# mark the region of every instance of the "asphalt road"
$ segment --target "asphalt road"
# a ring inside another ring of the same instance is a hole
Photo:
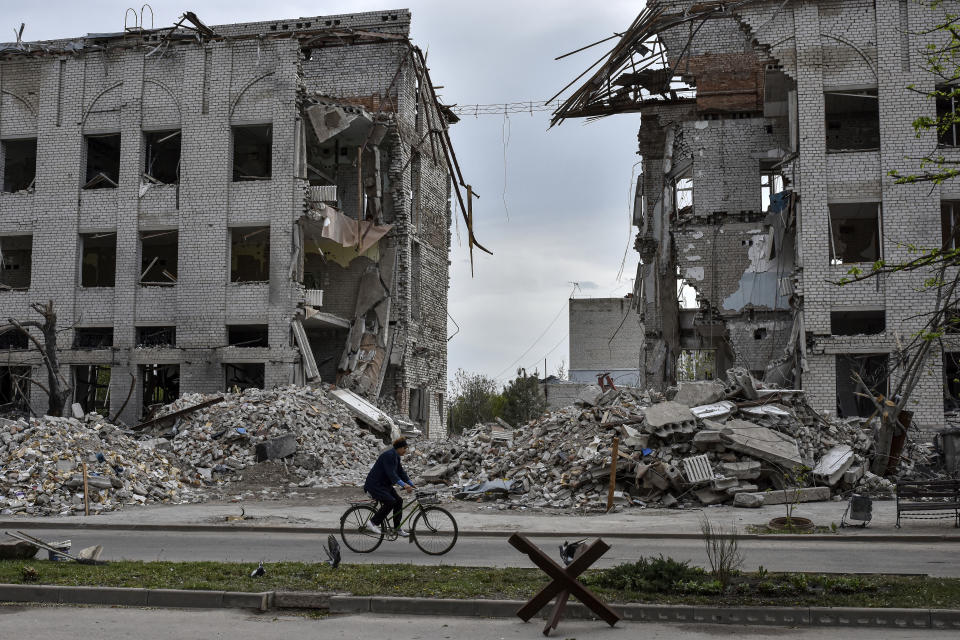
[[[542,622],[536,619],[527,624],[515,619],[484,619],[407,616],[347,615],[315,619],[271,612],[259,615],[235,610],[158,610],[154,609],[0,605],[0,629],[15,629],[14,637],[36,640],[61,640],[65,638],[95,638],[99,640],[194,640],[245,640],[314,638],[335,639],[377,638],[383,640],[497,640],[541,638]],[[682,640],[780,638],[791,640],[818,640],[828,636],[852,640],[938,640],[956,637],[956,632],[921,629],[739,627],[730,625],[672,625],[620,622],[612,629],[602,622],[563,620],[551,637],[584,640],[658,640],[677,639]]]
[[[181,561],[202,560],[238,562],[320,561],[326,559],[322,549],[327,535],[290,533],[224,532],[184,532],[89,530],[43,530],[29,532],[46,540],[72,539],[74,551],[99,543],[104,549],[102,559],[109,560]],[[960,542],[871,542],[865,539],[842,541],[803,541],[770,539],[741,541],[745,570],[754,570],[761,565],[770,571],[816,571],[846,573],[877,573],[924,574],[943,577],[960,577],[960,564],[955,559],[960,549]],[[444,564],[467,566],[532,566],[528,559],[508,545],[505,539],[489,537],[461,537],[452,551],[442,557],[428,556],[407,541],[385,542],[373,554],[354,554],[341,544],[344,563],[387,563]],[[682,539],[614,539],[608,541],[612,548],[595,566],[603,567],[634,561],[641,556],[655,556],[659,554],[679,560],[688,560],[694,565],[705,566],[706,556],[702,541]],[[564,538],[534,537],[533,541],[559,559],[558,547]]]

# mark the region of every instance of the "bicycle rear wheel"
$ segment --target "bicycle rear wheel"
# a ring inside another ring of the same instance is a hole
[[[379,547],[383,539],[382,531],[378,534],[364,529],[364,525],[376,514],[375,508],[365,505],[357,505],[351,507],[342,515],[340,525],[340,536],[345,545],[355,553],[370,553]]]
[[[422,551],[430,555],[443,555],[452,549],[456,542],[458,535],[457,523],[451,514],[442,507],[423,507],[415,519],[412,526],[412,535],[417,546]]]

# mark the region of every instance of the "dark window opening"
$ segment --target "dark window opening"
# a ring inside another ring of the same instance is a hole
[[[942,322],[946,334],[960,334],[960,309],[953,307],[945,309],[945,310]]]
[[[242,347],[268,347],[268,325],[228,325],[227,328],[229,346]]]
[[[74,329],[74,339],[73,348],[78,349],[94,349],[111,348],[113,345],[113,334],[114,332],[112,327],[78,327]]]
[[[35,185],[37,150],[37,139],[26,139],[6,140],[2,141],[3,181],[3,192],[14,192],[32,189]]]
[[[141,233],[141,268],[140,285],[145,286],[174,286],[177,281],[178,255],[178,231],[150,231]]]
[[[15,349],[29,349],[29,339],[26,334],[16,329],[11,328],[0,333],[0,349],[4,349],[8,350]]]
[[[754,330],[753,335],[754,340],[761,340],[765,338],[768,333],[768,329],[761,327]]]
[[[137,327],[137,347],[172,347],[176,345],[176,326],[145,326],[143,327]]]
[[[324,287],[324,282],[327,266],[326,260],[323,254],[319,252],[319,247],[312,243],[305,243],[304,250],[303,273],[303,284],[306,289],[311,290],[322,290]]]
[[[876,150],[880,148],[880,127],[877,89],[867,90],[833,91],[825,93],[826,148],[828,152],[835,151],[855,151]]]
[[[24,290],[29,288],[31,283],[32,263],[32,236],[8,236],[0,237],[0,290],[9,289],[15,289]]]
[[[115,283],[116,257],[116,232],[81,235],[82,252],[81,270],[81,287],[113,287]]]
[[[29,412],[29,382],[31,375],[31,368],[27,366],[0,366],[0,410],[5,413],[16,412]]]
[[[236,389],[242,390],[250,388],[256,388],[263,389],[265,384],[265,363],[224,363],[225,385],[226,390],[229,391]]]
[[[270,233],[269,227],[254,227],[252,228],[231,228],[231,282],[246,282],[269,281]]]
[[[954,95],[960,92],[960,85],[955,86],[943,85],[935,89],[941,92],[949,92],[950,95],[936,97],[936,106],[938,125],[938,141],[941,146],[960,146],[960,125],[957,121],[957,109],[960,104],[960,95]]]
[[[95,412],[107,417],[110,404],[110,389],[111,367],[106,365],[79,365],[74,367],[75,388],[74,393],[74,402],[79,403],[85,413]]]
[[[943,357],[944,385],[944,409],[948,411],[960,409],[960,353],[952,352],[944,352]]]
[[[886,397],[888,393],[888,354],[844,354],[836,356],[836,375],[837,413],[839,417],[844,418],[857,416],[862,417],[870,417],[875,411],[875,407],[871,399],[862,395],[863,391],[857,381],[857,376],[862,380],[869,393]]]
[[[411,419],[422,425],[428,424],[430,411],[429,402],[430,395],[425,389],[417,388],[413,388],[409,390],[409,409],[408,414]]]
[[[167,131],[145,132],[145,159],[144,174],[158,183],[172,184],[179,183],[181,150],[181,130],[169,130]]]
[[[86,136],[86,177],[83,189],[118,188],[119,181],[121,142],[120,133],[103,135]]]
[[[831,264],[843,264],[865,262],[875,262],[881,258],[880,217],[880,203],[835,203],[829,205],[830,217],[830,246]]]
[[[868,335],[885,333],[885,310],[851,310],[847,311],[831,311],[831,335],[853,335],[864,334]]]
[[[269,180],[272,175],[272,124],[262,125],[233,127],[233,181],[262,180]]]
[[[142,409],[145,416],[150,414],[152,408],[173,402],[179,398],[179,364],[150,364],[140,366],[141,377],[143,381]]]
[[[952,250],[960,248],[958,241],[960,238],[960,201],[941,201],[942,246],[943,250]]]

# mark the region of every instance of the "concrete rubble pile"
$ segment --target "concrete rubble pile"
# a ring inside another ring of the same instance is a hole
[[[423,444],[419,454],[423,482],[455,486],[458,498],[500,499],[499,508],[540,508],[606,510],[613,438],[617,436],[619,449],[614,496],[616,505],[666,506],[732,504],[749,508],[791,500],[823,500],[853,491],[875,495],[890,495],[892,482],[868,472],[868,460],[874,437],[863,419],[840,419],[819,414],[807,405],[802,391],[763,388],[746,371],[731,369],[726,384],[719,381],[682,383],[669,400],[659,392],[634,389],[605,390],[589,386],[576,404],[549,413],[508,433],[481,424],[453,440]],[[793,481],[787,471],[806,468],[799,481]]]
[[[323,389],[291,385],[268,390],[248,389],[240,393],[223,393],[223,401],[176,418],[172,425],[163,425],[156,436],[144,441],[144,445],[174,455],[187,469],[187,480],[197,485],[242,479],[242,471],[258,463],[281,460],[300,487],[327,487],[362,483],[370,466],[385,446],[383,440],[357,424],[347,408]],[[180,399],[162,409],[160,417],[219,397],[199,394],[184,394]]]
[[[88,471],[87,494],[91,514],[115,510],[126,504],[140,504],[158,502],[187,502],[200,499],[182,480],[180,462],[168,453],[146,447],[117,426],[107,423],[99,414],[91,413],[82,419],[45,416],[39,419],[0,420],[0,514],[65,515],[85,513],[82,466],[86,461]]]

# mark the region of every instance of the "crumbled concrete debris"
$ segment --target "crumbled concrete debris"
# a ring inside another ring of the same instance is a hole
[[[202,499],[190,487],[184,486],[180,460],[156,448],[146,447],[119,428],[106,422],[96,414],[87,414],[84,419],[45,417],[37,419],[0,422],[0,514],[63,515],[84,513],[82,463],[87,462],[89,507],[91,513],[115,510],[125,504],[141,504],[149,502],[188,502]]]
[[[802,473],[803,500],[828,500],[832,494],[854,489],[877,496],[890,496],[892,482],[864,472],[873,443],[870,426],[864,419],[840,419],[811,410],[802,391],[765,389],[743,372],[731,370],[726,387],[717,382],[681,386],[671,402],[656,392],[622,388],[612,392],[583,394],[575,405],[558,409],[514,430],[511,439],[493,438],[494,425],[479,425],[447,441],[421,442],[407,466],[422,470],[423,481],[453,487],[453,492],[466,499],[497,500],[502,508],[606,510],[613,436],[620,437],[615,490],[621,492],[623,504],[641,506],[733,504],[740,506],[764,505],[764,494],[794,487],[786,472],[801,466],[831,470],[826,476]],[[683,459],[706,455],[713,478],[691,482],[678,469]],[[511,481],[509,494],[461,491],[457,489],[499,479]],[[830,461],[842,452],[841,470]],[[913,464],[911,455],[905,455],[901,468]]]

